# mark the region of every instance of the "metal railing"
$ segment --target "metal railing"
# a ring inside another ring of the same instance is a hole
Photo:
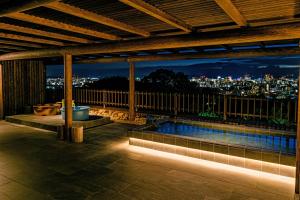
[[[225,115],[229,118],[250,118],[262,120],[277,119],[283,119],[287,120],[291,123],[295,123],[297,115],[297,99],[285,100],[280,100],[261,98],[248,97],[230,96],[226,96],[218,94],[198,93],[173,93],[137,91],[135,94],[136,109],[140,110],[160,112],[179,114],[197,114],[206,112],[213,113],[223,117]],[[128,101],[129,97],[127,91],[114,91],[77,88],[73,90],[73,98],[76,103],[82,104],[97,105],[105,107],[111,107],[128,108]],[[63,89],[47,89],[46,94],[46,100],[49,102],[61,101],[64,97],[64,93]]]

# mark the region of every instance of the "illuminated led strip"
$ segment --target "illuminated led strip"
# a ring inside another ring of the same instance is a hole
[[[234,165],[226,164],[215,161],[211,161],[198,158],[191,157],[167,152],[139,146],[134,144],[135,143],[142,144],[146,146],[156,146],[156,148],[174,148],[188,151],[192,151],[196,153],[216,156],[220,158],[228,159],[232,159],[242,161],[240,162],[247,161],[259,165],[263,165],[267,167],[278,167],[279,169],[283,169],[288,172],[294,176],[295,172],[295,167],[283,165],[261,161],[245,158],[212,152],[189,148],[172,145],[145,140],[134,138],[129,138],[130,143],[134,143],[128,149],[137,153],[142,153],[154,156],[170,159],[181,161],[189,163],[203,166],[215,169],[224,170],[253,176],[266,178],[272,180],[293,184],[295,179],[293,177],[281,175],[243,167],[239,167]]]

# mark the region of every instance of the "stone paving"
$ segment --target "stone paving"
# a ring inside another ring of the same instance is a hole
[[[187,162],[145,153],[128,145],[128,140],[125,136],[127,128],[133,128],[133,125],[129,125],[114,123],[86,130],[86,142],[82,144],[73,144],[56,140],[56,135],[52,132],[8,123],[0,120],[0,200],[17,199],[23,200],[64,199],[76,200],[81,199],[91,200],[96,199],[107,199],[111,200],[118,199],[139,199],[168,200],[185,199],[207,200],[230,199],[253,200],[257,199],[270,200],[274,199],[281,200],[293,198],[294,180],[272,180],[268,178],[221,169]]]

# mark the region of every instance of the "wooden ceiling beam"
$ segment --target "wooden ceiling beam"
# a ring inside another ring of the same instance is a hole
[[[105,63],[110,63],[123,62],[127,62],[129,57],[101,57],[103,58],[90,59],[86,59],[84,58],[74,62],[77,64],[88,64]]]
[[[7,33],[1,33],[0,31],[0,38],[4,38],[18,40],[32,42],[44,44],[51,45],[62,46],[66,45],[62,42],[61,42],[50,40],[38,38],[27,36],[20,35]]]
[[[223,9],[226,14],[237,24],[242,27],[244,27],[248,25],[247,21],[246,20],[236,7],[232,2],[231,0],[215,0],[219,7]]]
[[[8,17],[19,20],[37,24],[50,27],[67,31],[74,32],[99,38],[111,40],[117,40],[121,39],[121,38],[115,35],[97,31],[84,28],[64,23],[48,19],[35,16],[23,13],[14,13],[7,16]]]
[[[224,30],[228,31],[229,30],[240,29],[240,26],[236,25],[228,25],[226,26],[219,26],[204,28],[199,28],[198,27],[197,32],[209,32],[222,31],[226,31]]]
[[[274,25],[281,24],[293,23],[300,22],[300,18],[295,16],[285,16],[287,17],[275,18],[270,18],[258,20],[253,20],[249,21],[249,24],[251,27],[264,26]]]
[[[118,53],[140,51],[147,51],[165,49],[176,49],[200,47],[224,45],[235,45],[255,43],[259,42],[278,41],[292,40],[300,38],[300,23],[296,24],[280,25],[273,26],[249,28],[224,32],[215,32],[208,34],[194,34],[175,36],[147,38],[117,42],[90,44],[74,46],[53,48],[49,49],[29,50],[31,51],[18,52],[1,55],[0,60],[8,60],[32,58],[39,58],[60,56],[67,52],[72,53],[73,55],[96,54],[103,54]]]
[[[26,11],[27,10],[33,9],[41,6],[52,2],[56,1],[58,0],[27,0],[25,1],[12,1],[8,2],[1,6],[0,15],[0,17],[3,17],[13,13]]]
[[[45,7],[52,9],[78,17],[95,22],[101,24],[118,29],[132,33],[146,37],[150,37],[150,33],[141,29],[132,26],[116,20],[91,12],[71,5],[60,2],[56,2],[49,4],[45,5]]]
[[[12,52],[6,49],[0,49],[0,52],[3,52],[5,53]]]
[[[26,42],[15,41],[0,39],[0,44],[4,44],[18,46],[24,47],[37,48],[42,48],[43,46],[39,44],[37,44]]]
[[[7,45],[0,44],[0,50],[1,48],[15,50],[21,51],[26,50],[25,48],[21,47],[14,46],[8,45]]]
[[[140,62],[151,61],[174,60],[179,60],[198,59],[202,59],[225,58],[242,58],[249,57],[272,56],[295,55],[300,55],[300,48],[274,48],[272,49],[249,50],[233,51],[223,51],[195,53],[183,54],[178,53],[174,54],[162,55],[154,55],[140,56],[118,57],[104,58],[88,59],[84,59],[77,61],[77,63],[84,64],[106,63],[121,62]]]
[[[9,24],[3,23],[0,22],[0,29],[24,33],[34,35],[46,37],[62,40],[70,41],[80,43],[88,43],[92,41],[89,41],[89,40],[72,36],[65,35],[57,33],[45,31],[40,30],[31,28],[18,26]]]
[[[142,0],[118,0],[121,2],[136,9],[149,15],[172,26],[182,30],[186,32],[190,32],[192,31],[192,27],[181,20],[157,8]]]

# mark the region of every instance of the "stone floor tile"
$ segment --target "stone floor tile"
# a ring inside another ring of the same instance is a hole
[[[229,200],[233,199],[258,200],[283,200],[292,198],[294,185],[293,181],[288,183],[277,181],[267,181],[262,177],[211,167],[207,165],[181,161],[155,155],[145,154],[141,152],[132,150],[132,146],[128,146],[128,138],[124,137],[127,130],[135,126],[115,123],[85,130],[86,141],[82,144],[74,144],[56,140],[55,133],[0,121],[0,200],[13,199],[29,200],[58,199],[69,200],[84,199],[88,200],[93,199],[123,199],[184,200]]]

